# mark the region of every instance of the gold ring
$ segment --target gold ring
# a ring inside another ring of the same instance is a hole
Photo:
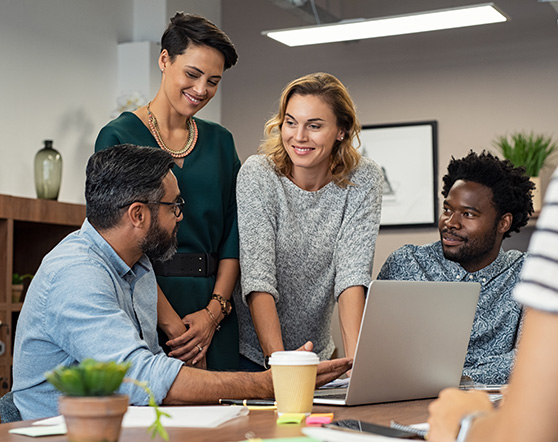
[[[204,347],[202,347],[198,344],[196,345],[200,353],[202,352],[203,348]]]

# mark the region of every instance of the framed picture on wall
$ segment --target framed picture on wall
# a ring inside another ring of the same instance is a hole
[[[437,121],[422,121],[421,122],[399,123],[363,126],[361,134],[361,147],[363,155],[372,159],[380,166],[384,174],[384,184],[381,223],[381,227],[435,227],[437,223],[438,204],[437,199]]]

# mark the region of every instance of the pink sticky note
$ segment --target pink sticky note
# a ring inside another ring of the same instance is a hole
[[[331,423],[331,422],[333,418],[333,413],[321,413],[319,414],[312,414],[306,418],[306,424],[309,425],[318,425],[327,424]]]

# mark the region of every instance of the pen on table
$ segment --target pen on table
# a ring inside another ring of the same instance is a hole
[[[253,406],[276,406],[276,402],[272,400],[260,400],[238,399],[219,399],[219,404],[224,405],[230,405]]]

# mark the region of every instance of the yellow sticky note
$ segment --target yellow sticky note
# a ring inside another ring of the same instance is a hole
[[[279,416],[277,420],[277,424],[300,424],[305,419],[306,415],[307,414],[301,413],[285,413],[280,416]]]

